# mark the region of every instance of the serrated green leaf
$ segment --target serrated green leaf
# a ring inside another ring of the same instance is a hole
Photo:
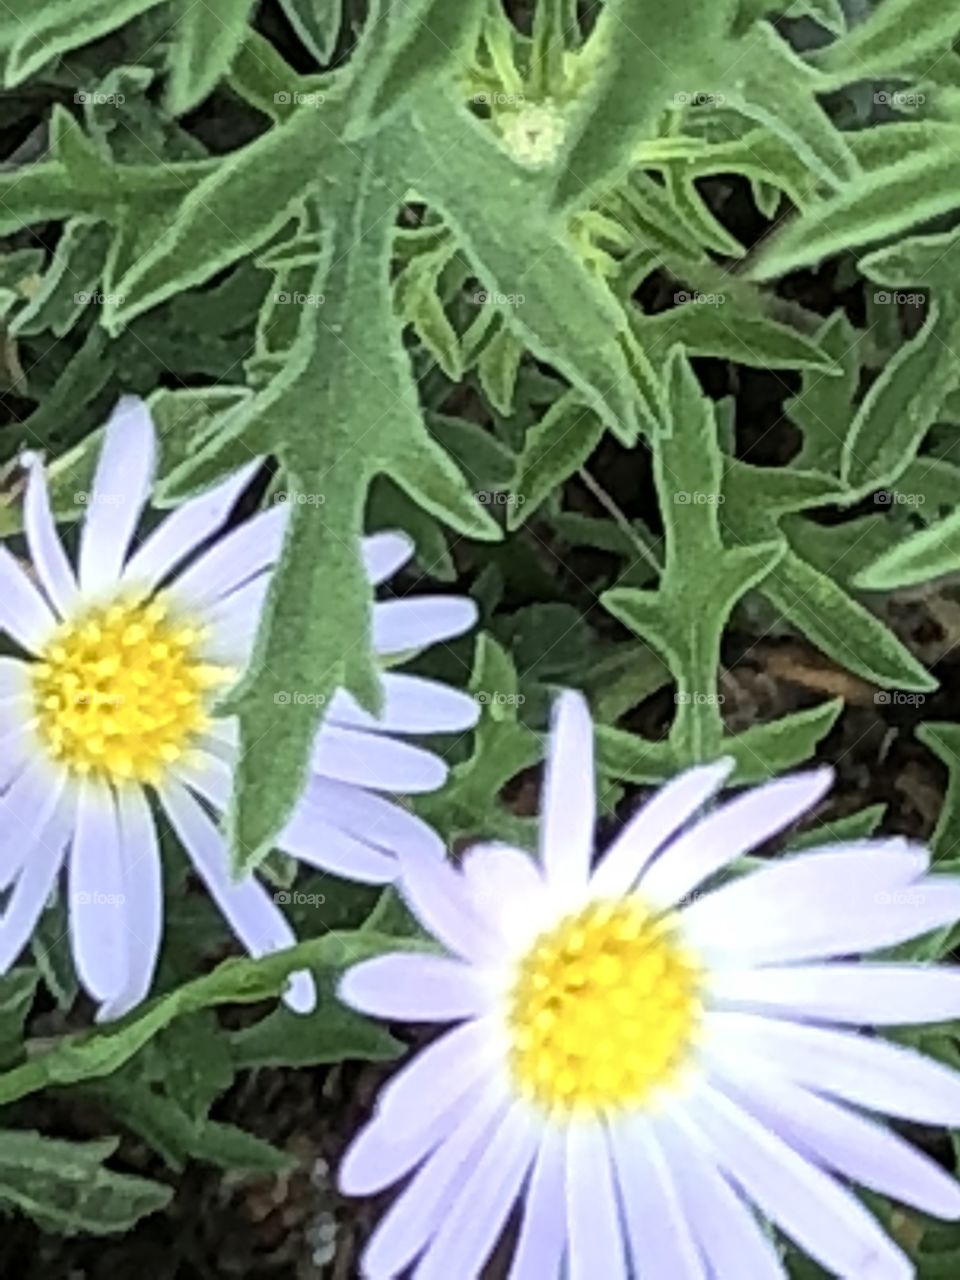
[[[859,384],[864,345],[868,340],[867,334],[852,325],[844,312],[838,311],[824,323],[816,336],[817,344],[835,364],[839,374],[831,379],[805,372],[800,393],[786,402],[786,413],[803,431],[803,447],[792,464],[797,468],[813,468],[839,476],[845,441],[854,412],[853,403]]]
[[[818,54],[817,61],[837,86],[857,81],[899,76],[912,64],[936,58],[949,48],[960,27],[960,13],[953,5],[942,0],[880,0],[866,18]]]
[[[191,111],[208,96],[227,73],[246,36],[248,20],[252,14],[256,0],[220,0],[216,7],[190,0],[179,0],[174,41],[170,51],[170,74],[167,92],[167,104],[172,115],[182,115]]]
[[[46,0],[40,7],[32,0],[8,0],[4,7],[8,16],[18,20],[16,28],[17,35],[6,58],[4,82],[8,89],[20,84],[45,65],[69,51],[91,43],[158,5],[163,0]]]
[[[549,408],[542,418],[525,435],[523,450],[517,462],[517,476],[514,487],[518,502],[508,511],[507,522],[508,529],[517,529],[537,510],[547,497],[580,468],[597,447],[603,435],[603,424],[592,410],[585,407],[575,393],[568,393]]]
[[[743,313],[732,294],[703,294],[680,290],[675,296],[680,304],[655,316],[632,314],[631,321],[634,332],[647,349],[653,352],[663,349],[667,343],[682,343],[691,353],[729,360],[752,367],[815,370],[822,375],[836,373],[836,367],[830,355],[809,338],[772,319]]]
[[[854,585],[865,591],[889,591],[932,581],[960,571],[960,509],[944,519],[906,539],[881,556],[858,576]]]
[[[330,59],[335,49],[343,22],[343,0],[280,0],[281,7],[294,30],[300,39],[321,65],[325,65]]]

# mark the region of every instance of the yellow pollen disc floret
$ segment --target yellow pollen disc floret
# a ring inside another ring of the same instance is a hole
[[[654,914],[635,897],[611,902],[596,902],[540,936],[523,961],[511,997],[509,1017],[513,1076],[522,1093],[547,1109],[588,1110],[644,1106],[657,1090],[673,1081],[689,1061],[702,1013],[700,970],[694,957],[681,947],[672,919]]]
[[[211,691],[235,678],[233,671],[203,662],[200,652],[204,631],[173,615],[162,597],[146,601],[118,602],[94,608],[63,624],[53,636],[31,673],[41,735],[51,754],[76,774],[97,774],[110,781],[158,782],[167,766],[181,758],[195,736],[208,724],[207,707]]]

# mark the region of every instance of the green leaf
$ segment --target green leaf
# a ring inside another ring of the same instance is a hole
[[[793,463],[794,468],[803,469],[815,467],[820,471],[839,476],[850,420],[854,414],[853,403],[859,385],[862,351],[867,336],[852,325],[842,310],[824,322],[816,337],[817,345],[834,363],[840,375],[829,379],[805,372],[800,393],[786,402],[786,413],[803,431],[803,446]]]
[[[960,509],[942,520],[902,541],[881,556],[858,576],[854,585],[867,591],[889,591],[932,581],[960,570]]]
[[[30,1216],[47,1231],[67,1235],[83,1232],[99,1235],[129,1231],[141,1218],[167,1207],[172,1197],[172,1190],[154,1181],[108,1170],[103,1164],[116,1150],[116,1140],[76,1143],[56,1140],[35,1132],[6,1130],[0,1133],[0,1202]]]
[[[955,6],[942,0],[881,0],[867,17],[817,55],[817,62],[837,86],[857,81],[902,76],[905,68],[928,59],[935,60],[949,48],[960,29],[960,13]]]
[[[752,367],[811,370],[830,375],[837,371],[832,357],[812,340],[776,321],[760,316],[746,314],[736,303],[734,296],[723,294],[695,294],[682,291],[675,295],[681,304],[655,316],[642,316],[636,313],[631,318],[634,332],[646,348],[652,351],[663,348],[666,342],[683,344],[691,353],[729,360]]]
[[[40,975],[36,969],[15,968],[0,978],[0,1065],[19,1055],[25,1021],[32,1005]]]
[[[212,92],[221,79],[225,77],[246,36],[248,21],[252,14],[256,0],[220,0],[216,7],[190,0],[178,0],[179,15],[177,21],[175,38],[170,50],[170,74],[167,93],[168,110],[176,116],[190,112]]]
[[[730,31],[735,16],[736,0],[717,0],[705,7],[699,0],[676,0],[668,9],[658,0],[612,0],[605,6],[584,55],[592,59],[593,85],[587,109],[575,126],[555,181],[554,206],[563,209],[588,205],[604,190],[615,186],[630,165],[635,144],[654,135],[660,117],[682,93],[712,88],[716,74],[714,55]],[[698,82],[704,75],[709,83]]]
[[[5,17],[19,19],[16,27],[17,35],[7,56],[4,78],[5,85],[10,88],[20,84],[46,65],[69,51],[97,40],[158,5],[163,0],[46,0],[39,6],[32,0],[7,0]]]
[[[280,4],[289,22],[300,39],[321,65],[326,65],[334,52],[343,23],[343,0],[280,0]]]
[[[592,410],[585,407],[577,395],[571,392],[557,400],[526,434],[522,452],[517,462],[517,478],[513,487],[518,501],[508,510],[507,529],[516,529],[529,518],[547,498],[583,465],[599,444],[603,434],[603,424]]]

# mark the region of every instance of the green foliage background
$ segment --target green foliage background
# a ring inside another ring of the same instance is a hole
[[[934,669],[902,623],[902,601],[936,598],[944,616],[960,560],[960,72],[958,0],[539,0],[535,5],[481,0],[7,0],[1,7],[0,312],[3,318],[0,533],[18,539],[21,450],[43,449],[52,465],[58,514],[73,527],[98,447],[97,428],[122,390],[149,396],[162,437],[157,506],[172,506],[257,455],[272,456],[292,501],[290,532],[261,624],[254,662],[232,698],[246,748],[229,821],[236,867],[284,878],[270,847],[296,799],[322,700],[276,708],[280,685],[326,695],[342,684],[375,709],[377,673],[368,642],[371,600],[357,549],[360,532],[402,526],[416,539],[418,572],[476,597],[483,613],[480,635],[422,660],[425,671],[470,687],[485,707],[473,739],[451,745],[451,782],[417,806],[452,842],[481,836],[531,842],[530,770],[539,762],[549,691],[562,683],[587,689],[597,717],[604,804],[612,820],[644,786],[725,751],[737,759],[736,782],[755,782],[813,758],[859,759],[848,721],[860,705],[917,708],[909,729],[950,775],[933,847],[944,868],[960,858],[959,730],[948,644]],[[53,1233],[120,1233],[168,1204],[181,1172],[195,1161],[269,1176],[288,1167],[283,1151],[211,1114],[245,1072],[395,1058],[403,1045],[334,1002],[333,977],[354,958],[418,941],[394,899],[323,881],[328,909],[298,913],[303,945],[291,956],[220,964],[226,939],[211,909],[186,890],[178,858],[170,857],[168,934],[157,999],[119,1025],[92,1031],[78,1002],[55,903],[28,959],[0,983],[0,1203]],[[729,672],[771,644],[818,655],[817,696],[733,715]],[[928,1278],[957,1274],[960,1234],[876,1205]],[[80,1141],[30,1127],[47,1096],[110,1116],[108,1132]],[[322,976],[321,1010],[298,1026],[270,1005],[287,972],[307,962]],[[868,834],[885,816],[854,787],[836,834]],[[157,1155],[155,1177],[127,1172],[115,1148],[132,1133]],[[919,1036],[926,1049],[960,1065],[954,1027]],[[957,937],[952,930],[914,949],[923,960],[948,955]]]

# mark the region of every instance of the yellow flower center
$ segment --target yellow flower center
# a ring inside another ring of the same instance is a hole
[[[512,1043],[512,1071],[520,1091],[546,1109],[592,1110],[645,1105],[654,1093],[674,1080],[689,1060],[702,1013],[700,972],[695,958],[681,947],[672,918],[653,914],[640,899],[635,897],[613,902],[596,902],[541,935],[523,961],[513,992],[509,1018]]]
[[[229,669],[204,663],[199,656],[203,630],[171,615],[163,598],[146,601],[113,603],[92,609],[59,627],[31,672],[41,734],[51,754],[78,775],[95,773],[110,781],[158,782],[166,766],[181,758],[193,739],[208,723],[207,707],[210,690],[235,678]]]

